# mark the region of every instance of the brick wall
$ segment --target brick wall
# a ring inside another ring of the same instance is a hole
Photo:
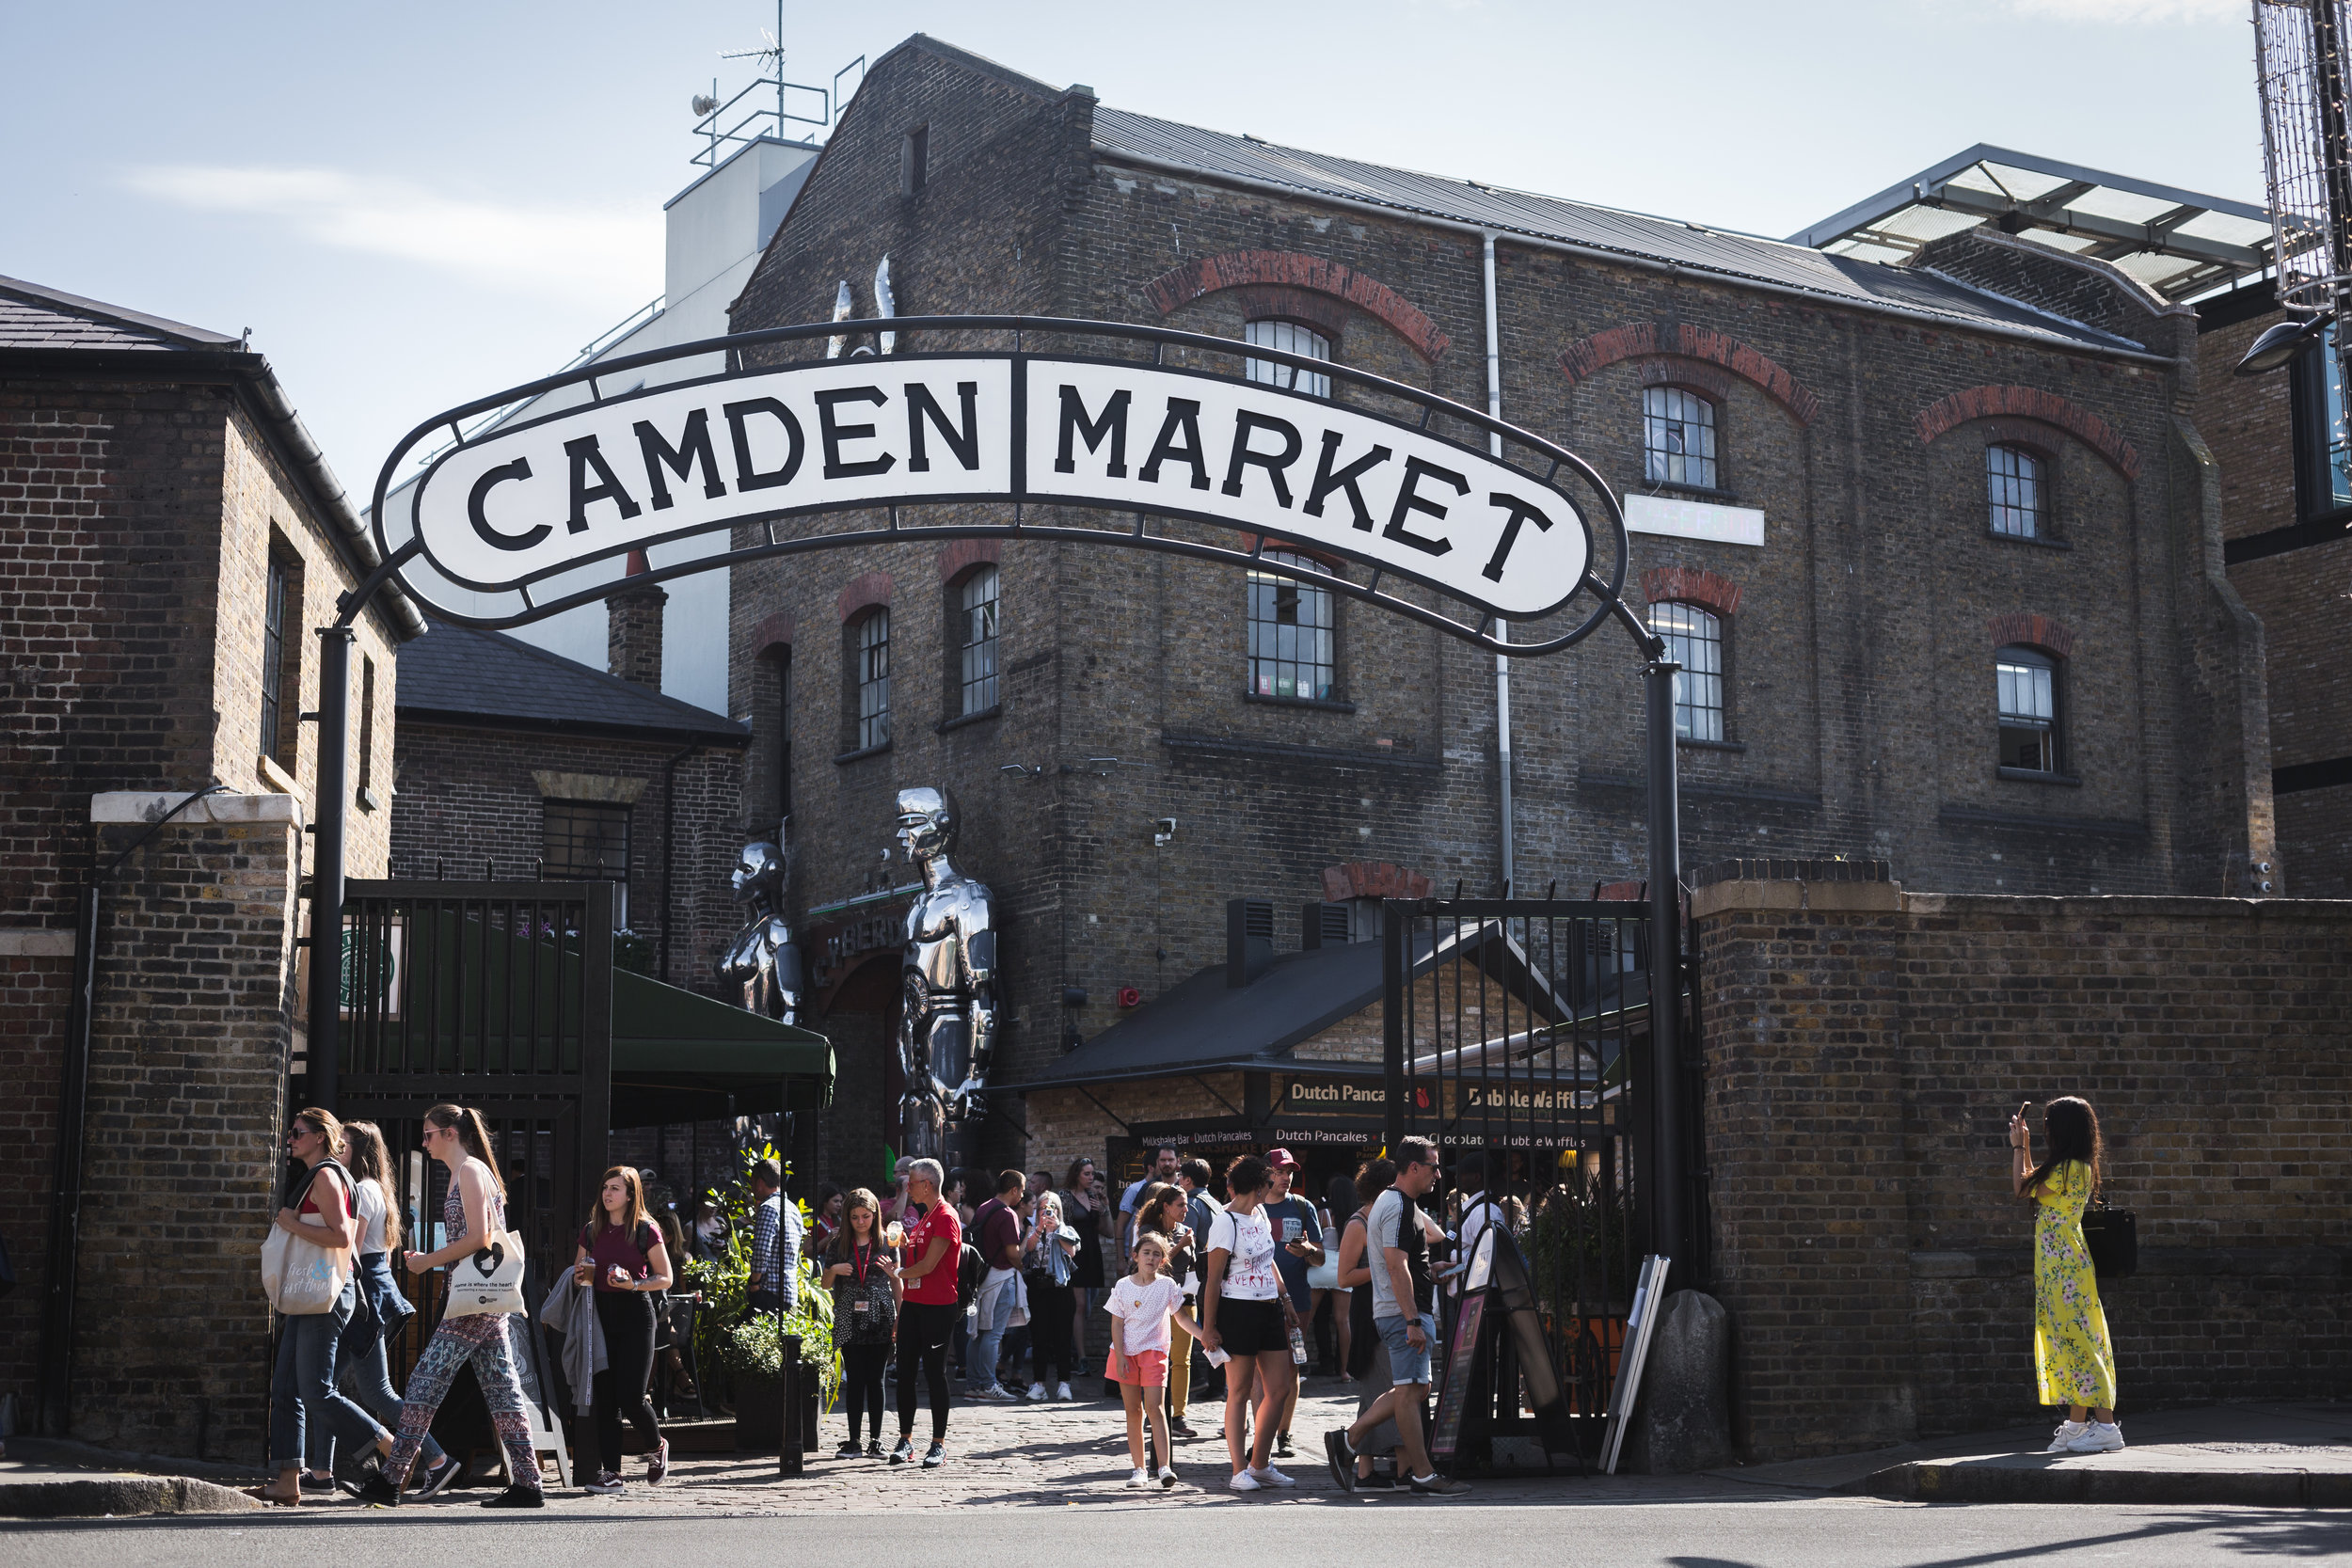
[[[2318,901],[1906,895],[1895,883],[1724,881],[1695,893],[1717,1293],[1735,1321],[1735,1440],[1751,1459],[1771,1460],[1997,1426],[2032,1418],[2029,1210],[2010,1196],[2005,1123],[2018,1102],[2079,1093],[2101,1113],[2109,1200],[2137,1212],[2142,1262],[2136,1278],[2103,1283],[2124,1412],[2211,1401],[2341,1397],[2352,1388],[2346,1235],[2352,1201],[2339,1173],[2352,1148],[2352,1075],[2341,1049],[2352,1022],[2352,903]]]

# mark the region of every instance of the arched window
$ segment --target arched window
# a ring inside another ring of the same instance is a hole
[[[1720,618],[1697,605],[1668,601],[1650,607],[1650,629],[1666,642],[1667,657],[1683,667],[1675,677],[1676,723],[1677,738],[1719,743],[1725,739],[1725,719],[1723,627]]]
[[[890,634],[889,609],[877,606],[852,624],[850,640],[850,673],[853,700],[852,750],[862,752],[881,747],[891,740],[889,641]]]
[[[2029,646],[2010,645],[1996,650],[1996,694],[1999,740],[1998,760],[2000,768],[2041,774],[2059,773],[2060,741],[2057,659]]]
[[[2042,461],[2033,453],[2017,447],[1994,445],[1986,449],[1990,531],[1997,535],[2031,539],[2042,536],[2044,498]]]
[[[998,704],[999,626],[999,572],[994,565],[983,565],[963,576],[951,589],[955,605],[954,623],[957,653],[958,717],[969,716],[993,709]]]
[[[1643,389],[1645,472],[1648,483],[1675,484],[1711,489],[1719,488],[1715,406],[1697,393],[1672,387],[1653,387]]]
[[[1335,700],[1335,597],[1330,591],[1309,582],[1253,569],[1248,573],[1248,691],[1254,696],[1327,701]],[[1327,575],[1327,569],[1311,559],[1289,551],[1267,550],[1262,559]]]
[[[1327,339],[1311,328],[1286,321],[1262,320],[1246,323],[1243,337],[1248,344],[1328,360],[1331,355]],[[1248,357],[1244,364],[1246,380],[1283,388],[1295,389],[1316,397],[1330,397],[1330,378],[1325,374],[1298,370],[1288,364]]]

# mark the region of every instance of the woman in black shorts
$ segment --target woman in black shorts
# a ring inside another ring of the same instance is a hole
[[[1271,1185],[1271,1172],[1263,1159],[1248,1154],[1235,1159],[1228,1168],[1229,1205],[1211,1225],[1201,1306],[1202,1341],[1209,1350],[1228,1353],[1225,1433],[1232,1473],[1228,1486],[1240,1492],[1295,1485],[1293,1480],[1268,1464],[1269,1449],[1295,1376],[1273,1231],[1261,1207]],[[1251,1449],[1245,1453],[1241,1436],[1254,1386],[1261,1390]]]

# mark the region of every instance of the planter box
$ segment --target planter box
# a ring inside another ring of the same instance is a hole
[[[733,1391],[735,1400],[734,1448],[738,1452],[774,1452],[780,1449],[783,1425],[783,1386],[781,1380],[758,1380],[738,1377]]]

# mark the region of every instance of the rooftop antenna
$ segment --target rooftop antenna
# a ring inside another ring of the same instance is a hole
[[[725,59],[752,58],[760,61],[763,71],[771,71],[776,89],[776,112],[778,134],[781,138],[787,121],[786,85],[784,78],[785,50],[782,41],[784,0],[776,0],[776,26],[772,32],[766,28],[760,29],[765,47],[755,50],[723,52],[719,57]]]
[[[2258,374],[2290,363],[2352,308],[2352,136],[2346,125],[2346,42],[2352,24],[2346,0],[2252,0],[2277,296],[2281,307],[2301,316],[2263,332],[2236,368],[2239,374]],[[2342,354],[2345,336],[2339,332],[2335,349]],[[2333,444],[2342,447],[2344,433],[2336,432]]]

